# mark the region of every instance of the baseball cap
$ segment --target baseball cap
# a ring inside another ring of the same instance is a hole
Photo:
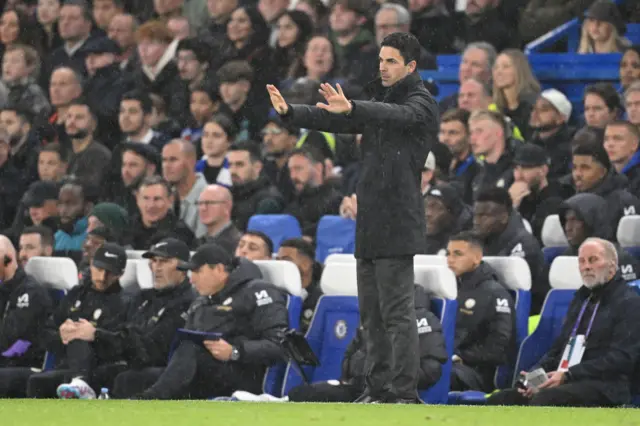
[[[106,243],[97,250],[93,258],[92,263],[93,266],[106,270],[116,275],[122,275],[125,269],[127,261],[127,256],[124,248],[117,244],[113,243]]]
[[[190,254],[189,247],[182,241],[175,238],[165,238],[151,247],[151,248],[141,256],[144,258],[152,258],[156,257],[169,258],[176,258],[183,262],[189,262]]]
[[[530,143],[525,143],[519,147],[516,151],[513,162],[516,166],[529,167],[536,167],[549,164],[549,158],[545,150],[540,146]]]
[[[23,201],[24,206],[28,208],[31,207],[42,207],[46,200],[58,200],[59,189],[58,186],[55,182],[47,181],[38,181],[31,184],[24,196]]]
[[[217,244],[213,243],[210,243],[200,246],[188,262],[185,262],[178,266],[178,269],[183,271],[196,270],[205,265],[213,265],[222,264],[228,266],[233,264],[234,258],[223,248]]]
[[[569,119],[571,115],[572,111],[572,104],[564,94],[556,89],[550,89],[543,91],[539,96],[544,99],[553,105],[556,110],[567,119]]]
[[[107,37],[103,37],[88,41],[86,45],[82,51],[87,54],[95,54],[112,53],[118,55],[122,52],[118,44],[114,41]]]

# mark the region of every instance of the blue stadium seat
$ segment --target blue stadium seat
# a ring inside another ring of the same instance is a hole
[[[355,221],[338,216],[330,215],[326,215],[321,218],[318,224],[316,238],[316,261],[323,263],[328,255],[344,253],[349,254],[355,252]]]
[[[640,259],[640,216],[623,216],[619,222],[617,232],[617,239],[620,246],[635,257]]]
[[[291,238],[298,238],[302,236],[302,232],[299,223],[296,218],[290,215],[255,215],[250,218],[247,229],[254,231],[261,231],[270,237],[274,246],[274,253],[278,250],[281,243],[285,240]]]
[[[568,247],[568,243],[558,215],[550,215],[546,218],[542,228],[541,237],[543,244],[543,254],[547,265],[551,265],[555,258],[563,253]]]
[[[630,40],[633,45],[637,45],[640,44],[640,24],[627,24],[627,31],[625,35],[626,38]]]

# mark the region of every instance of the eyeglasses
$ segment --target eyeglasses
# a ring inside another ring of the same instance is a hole
[[[197,201],[196,204],[198,206],[210,206],[220,204],[225,204],[225,201],[207,200],[203,200],[201,201]]]
[[[262,130],[261,134],[262,136],[271,135],[278,135],[283,133],[283,130],[278,128],[273,128],[269,129],[266,129]]]

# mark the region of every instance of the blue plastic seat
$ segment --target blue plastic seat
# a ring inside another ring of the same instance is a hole
[[[321,218],[318,224],[316,238],[316,261],[323,263],[328,255],[333,254],[352,254],[355,250],[355,221],[338,216],[330,215],[326,215]]]
[[[255,215],[250,218],[247,229],[253,231],[259,231],[264,233],[271,238],[274,248],[274,252],[277,252],[282,241],[291,238],[298,238],[302,236],[302,232],[298,220],[294,217],[290,215],[278,214],[280,215]]]

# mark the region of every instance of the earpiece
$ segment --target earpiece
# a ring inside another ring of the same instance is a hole
[[[8,266],[12,261],[12,258],[10,256],[6,255],[4,257],[4,266]]]

